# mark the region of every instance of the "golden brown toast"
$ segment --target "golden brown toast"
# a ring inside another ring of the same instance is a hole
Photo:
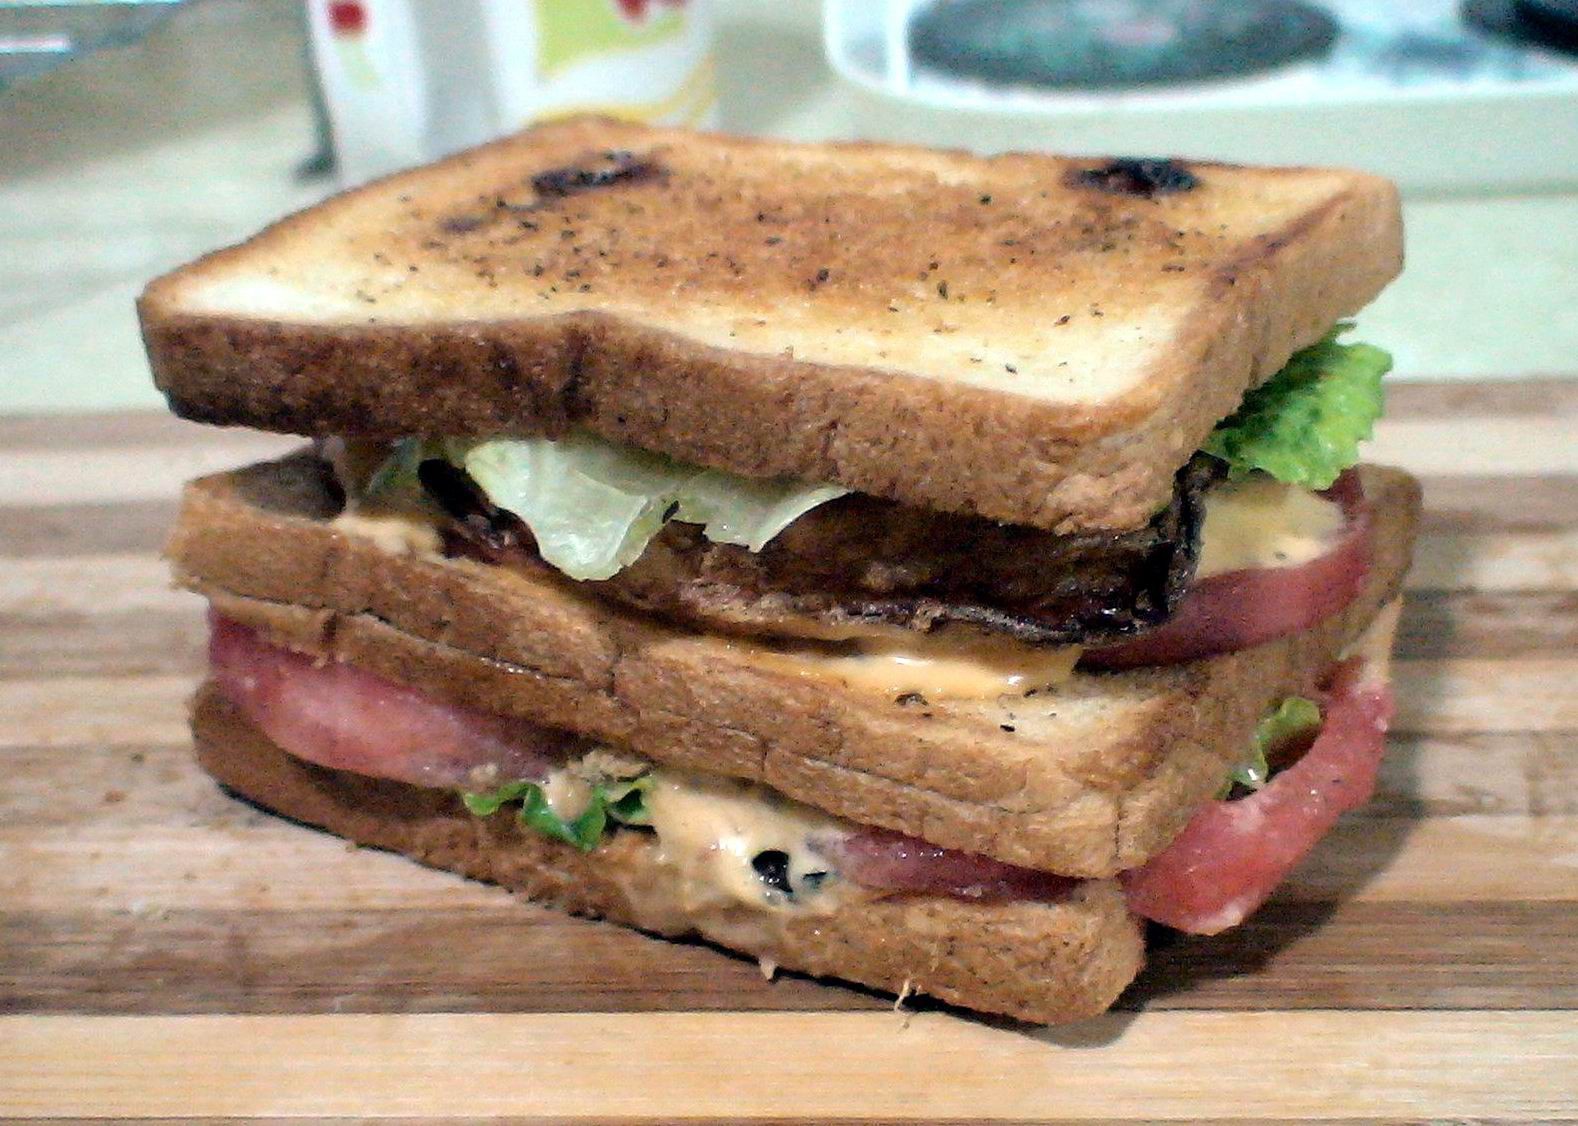
[[[1258,717],[1279,697],[1309,691],[1343,647],[1400,588],[1410,553],[1419,497],[1417,483],[1401,471],[1365,468],[1362,481],[1375,510],[1374,561],[1366,588],[1347,610],[1304,634],[1193,664],[1112,674],[1081,674],[1033,697],[920,702],[802,676],[753,646],[674,629],[595,600],[567,581],[461,559],[387,553],[369,539],[337,530],[330,522],[339,507],[323,462],[304,454],[190,484],[169,550],[180,583],[210,598],[219,610],[299,650],[343,659],[453,701],[611,740],[655,761],[756,780],[839,816],[1030,867],[1100,878],[1140,864],[1172,838],[1242,756]]]
[[[584,119],[542,127],[339,196],[149,284],[139,307],[154,375],[177,413],[200,420],[302,433],[384,436],[554,433],[579,423],[604,436],[742,474],[824,480],[915,505],[1060,530],[1137,527],[1167,501],[1174,472],[1249,389],[1378,292],[1401,266],[1400,210],[1393,185],[1359,172],[1015,154],[995,157],[872,144],[798,145]]]
[[[193,726],[200,762],[218,781],[265,807],[364,844],[392,849],[428,865],[487,880],[575,913],[597,916],[674,937],[692,933],[791,970],[853,981],[893,993],[922,993],[965,1006],[1041,1023],[1072,1021],[1104,1011],[1139,970],[1144,955],[1140,924],[1127,911],[1120,888],[1112,881],[1086,882],[1063,901],[974,902],[933,895],[851,894],[829,913],[788,915],[714,906],[682,916],[670,869],[659,863],[651,836],[620,830],[590,854],[523,828],[506,812],[485,820],[468,814],[455,794],[334,771],[304,763],[278,749],[213,689],[204,687],[194,705]]]

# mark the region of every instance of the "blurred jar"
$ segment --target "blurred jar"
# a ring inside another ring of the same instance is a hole
[[[710,26],[704,0],[307,0],[314,61],[325,100],[340,181],[350,184],[450,153],[533,122],[582,113],[600,113],[625,119],[664,124],[713,125],[716,97]]]

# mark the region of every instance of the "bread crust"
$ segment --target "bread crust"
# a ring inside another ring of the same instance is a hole
[[[1172,839],[1242,751],[1259,716],[1276,698],[1309,690],[1342,648],[1400,588],[1410,553],[1418,504],[1418,484],[1401,471],[1366,468],[1363,479],[1377,516],[1374,561],[1366,588],[1345,612],[1296,637],[1189,665],[1111,674],[1078,674],[1055,690],[1025,699],[914,703],[798,676],[740,643],[681,632],[592,600],[566,583],[460,559],[389,555],[367,539],[337,531],[328,521],[337,509],[321,461],[303,455],[193,482],[168,549],[180,583],[208,597],[217,609],[297,649],[350,662],[463,705],[519,716],[621,744],[655,761],[749,778],[858,823],[877,825],[1021,865],[1086,877],[1106,877],[1142,863]]]
[[[1248,389],[1376,294],[1401,266],[1400,210],[1393,185],[1362,173],[1188,163],[1199,186],[1179,194],[1133,199],[1078,185],[1077,173],[1106,159],[1013,154],[991,158],[876,144],[797,145],[584,120],[548,125],[342,195],[149,284],[138,305],[154,377],[177,413],[201,421],[311,434],[552,434],[578,424],[606,437],[749,475],[828,481],[904,503],[1063,531],[1137,528],[1166,502],[1174,473]],[[565,198],[533,196],[532,174],[617,148],[650,157],[662,174]]]
[[[598,917],[672,937],[694,935],[791,970],[852,981],[891,993],[921,993],[967,1007],[1038,1023],[1059,1023],[1093,1016],[1107,1009],[1142,966],[1142,931],[1113,881],[1085,883],[1063,902],[976,902],[931,895],[886,896],[854,890],[828,913],[788,915],[715,907],[687,916],[680,912],[650,835],[620,830],[589,854],[520,827],[507,810],[484,820],[466,812],[454,794],[315,767],[284,753],[253,727],[209,684],[193,701],[193,730],[199,761],[220,783],[262,806],[362,844],[393,850],[427,865],[497,884],[572,913]]]

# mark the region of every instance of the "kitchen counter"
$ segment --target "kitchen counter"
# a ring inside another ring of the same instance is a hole
[[[330,191],[328,180],[299,178],[297,171],[314,146],[296,4],[284,0],[212,0],[183,10],[140,45],[87,58],[40,79],[0,92],[0,412],[156,406],[136,334],[131,302],[147,277],[231,240]],[[1363,335],[1395,352],[1399,378],[1506,378],[1578,373],[1578,194],[1408,199],[1409,264],[1404,276],[1362,315]],[[822,61],[813,0],[731,0],[718,6],[721,114],[727,128],[799,138],[852,136],[860,132],[853,108]]]

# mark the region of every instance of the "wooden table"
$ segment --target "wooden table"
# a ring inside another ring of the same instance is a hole
[[[1165,941],[1115,1014],[1074,1028],[1039,1032],[932,1009],[899,1013],[878,996],[792,977],[765,982],[754,963],[554,915],[485,888],[287,824],[224,797],[191,765],[182,705],[203,663],[200,604],[166,589],[157,553],[182,477],[280,450],[281,440],[132,415],[0,422],[0,1012],[0,1116],[377,1116],[838,1121],[842,1119],[1343,1118],[1578,1119],[1578,383],[1400,385],[1371,459],[1403,463],[1426,477],[1427,513],[1401,636],[1396,734],[1376,802],[1347,820],[1254,922],[1217,939]]]

